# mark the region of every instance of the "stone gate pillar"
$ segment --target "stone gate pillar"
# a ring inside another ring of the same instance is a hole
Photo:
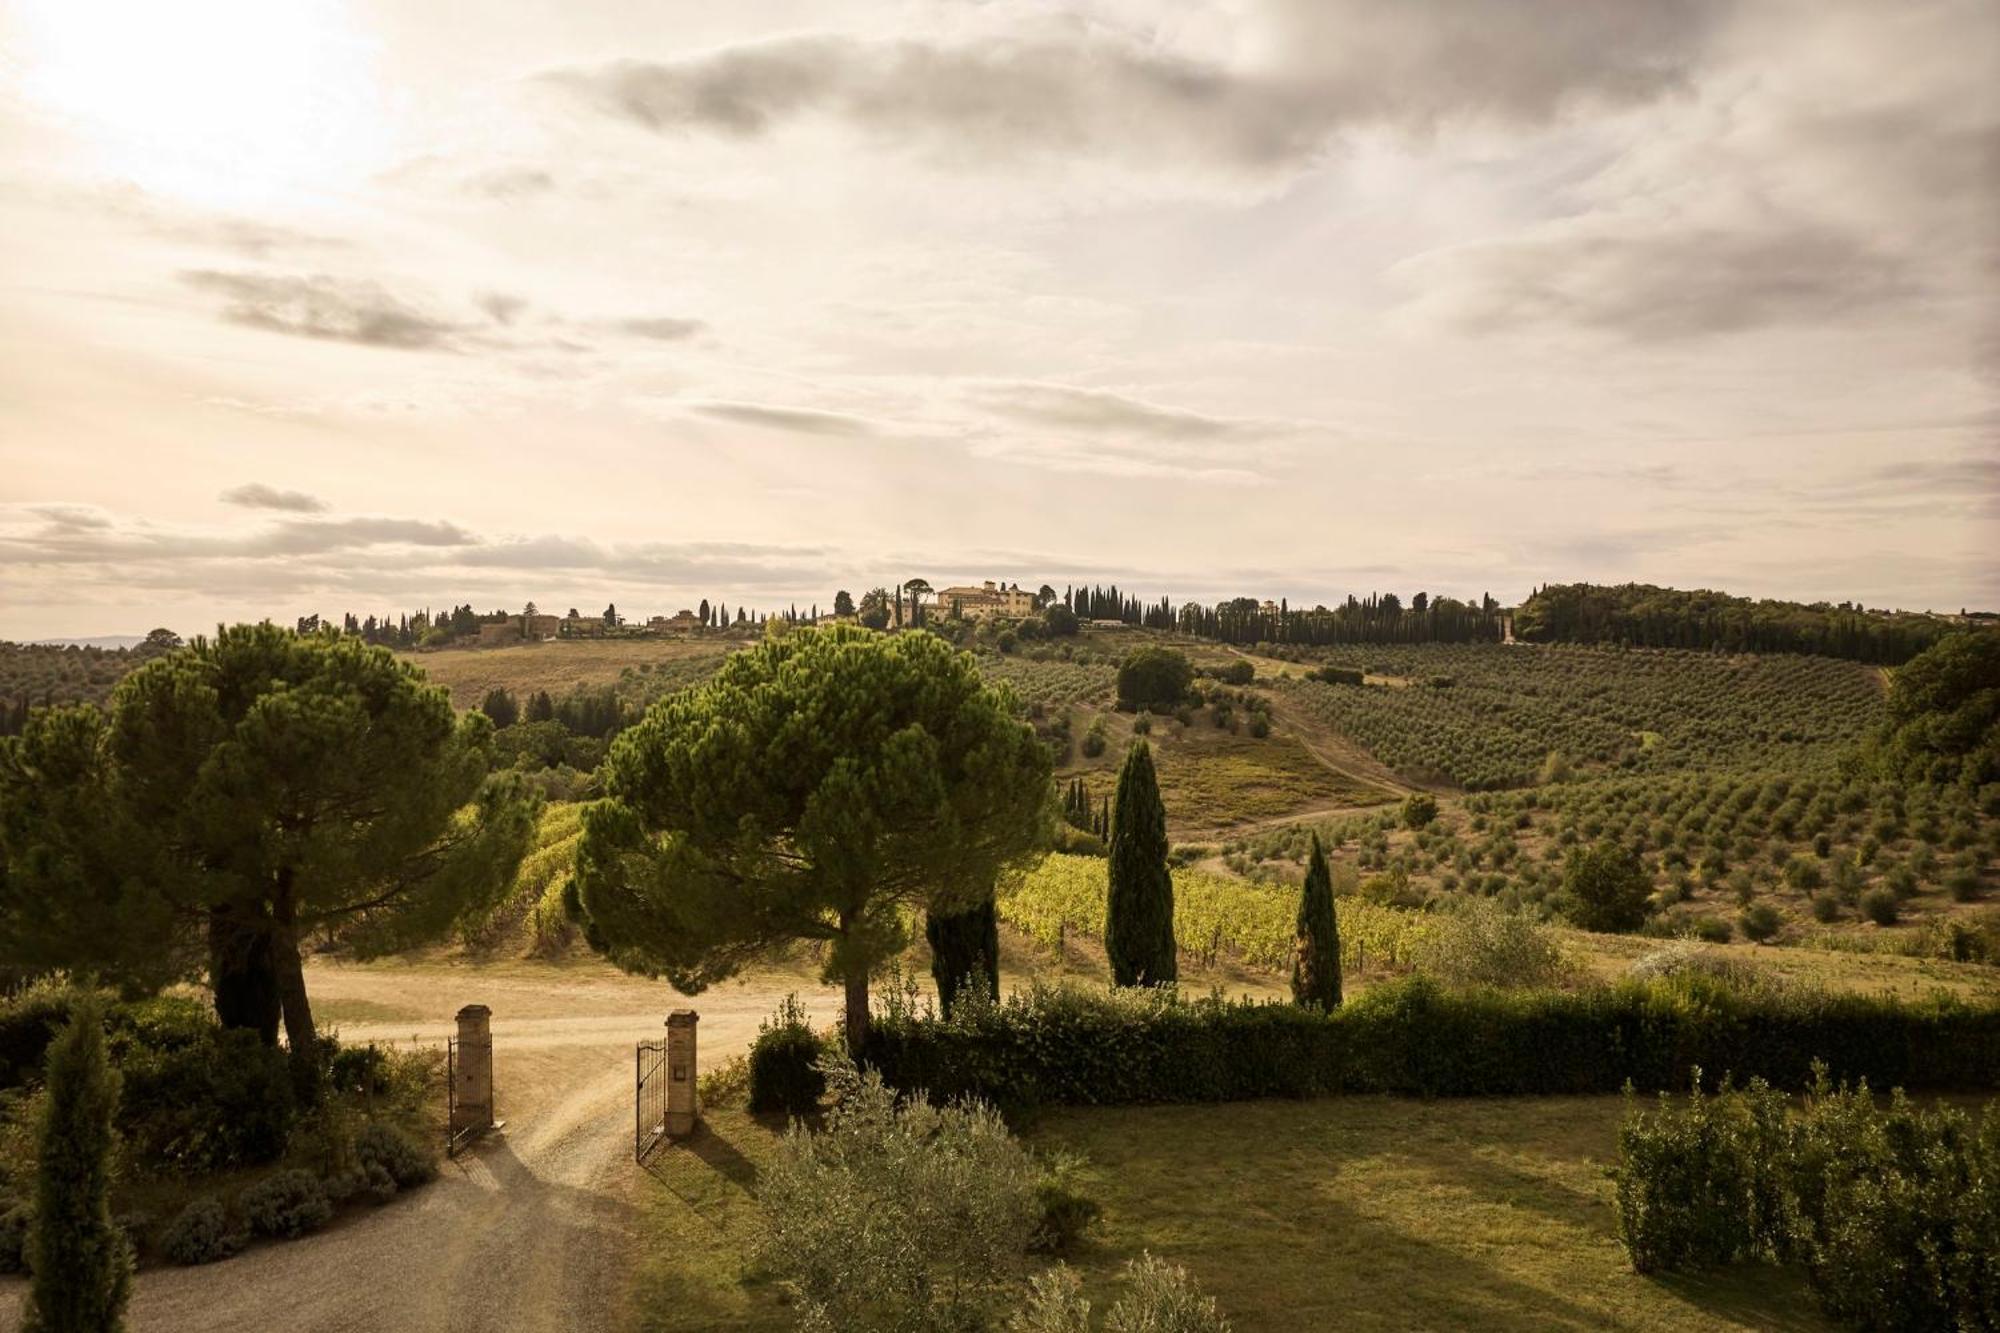
[[[453,1099],[451,1131],[453,1136],[469,1131],[482,1131],[493,1127],[493,1088],[491,1055],[490,1008],[480,1003],[464,1006],[457,1014],[457,1036],[453,1072]]]
[[[665,1131],[669,1138],[684,1138],[692,1134],[698,1118],[697,1091],[697,1032],[698,1015],[694,1010],[672,1010],[667,1019],[667,1085]]]

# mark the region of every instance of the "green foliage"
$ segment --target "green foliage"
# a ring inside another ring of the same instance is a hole
[[[282,1053],[262,1045],[255,1033],[240,1029],[220,1029],[210,1025],[197,1043],[175,1046],[135,1045],[119,1060],[126,1093],[120,1120],[130,1152],[151,1169],[196,1174],[274,1161],[285,1151],[294,1119],[293,1081]]]
[[[199,1265],[227,1258],[240,1251],[249,1239],[242,1229],[233,1223],[223,1202],[212,1196],[204,1196],[189,1203],[169,1223],[161,1235],[160,1250],[170,1263],[185,1266]]]
[[[1160,1261],[1147,1252],[1138,1260],[1128,1262],[1124,1274],[1126,1289],[1107,1315],[1106,1333],[1230,1333],[1231,1325],[1223,1318],[1214,1299],[1205,1296],[1183,1268]]]
[[[815,1113],[826,1090],[826,1080],[819,1063],[828,1052],[819,1037],[812,1030],[796,995],[788,995],[771,1017],[760,1022],[759,1032],[749,1054],[749,1108],[756,1113],[781,1112],[792,1116]]]
[[[1342,1002],[1341,944],[1330,869],[1317,836],[1312,839],[1310,858],[1299,904],[1291,986],[1295,1003],[1329,1012]]]
[[[815,1132],[796,1122],[759,1182],[759,1200],[767,1223],[763,1264],[792,1298],[801,1329],[830,1332],[853,1329],[965,1329],[981,1327],[994,1317],[1020,1273],[1037,1225],[1039,1168],[990,1107],[966,1103],[941,1109],[917,1098],[900,1102],[873,1072],[862,1075],[840,1060],[824,1065],[834,1099],[823,1130]]]
[[[67,1025],[49,1049],[45,1077],[48,1095],[40,1127],[33,1220],[26,1247],[33,1278],[21,1308],[22,1329],[55,1333],[112,1333],[123,1328],[133,1265],[129,1243],[111,1216],[110,1195],[113,1168],[114,1122],[120,1093],[118,1079],[107,1061],[100,1004],[93,998],[77,1002]]]
[[[1638,1272],[1659,1272],[1749,1261],[1800,1262],[1822,1310],[1859,1327],[1888,1330],[1993,1328],[2000,1313],[2000,1106],[1989,1105],[1979,1126],[1949,1104],[1918,1109],[1898,1090],[1885,1108],[1862,1085],[1834,1087],[1822,1066],[1797,1114],[1762,1083],[1705,1098],[1698,1089],[1681,1103],[1663,1095],[1656,1111],[1633,1111],[1621,1133],[1618,1196],[1620,1235]]]
[[[874,635],[852,627],[804,628],[734,655],[706,685],[663,698],[614,744],[604,772],[608,798],[588,808],[577,860],[578,897],[594,941],[627,970],[668,977],[683,993],[698,993],[784,941],[824,941],[827,973],[848,985],[850,1036],[867,1025],[867,974],[904,945],[908,906],[955,913],[989,896],[1000,875],[1040,845],[1050,760],[1030,729],[1013,720],[1010,700],[983,685],[972,659],[931,634]]]
[[[1758,902],[1744,908],[1738,919],[1738,925],[1745,937],[1754,942],[1763,943],[1776,936],[1783,924],[1778,912],[1770,904]]]
[[[1871,752],[1875,765],[1888,776],[1912,784],[1958,785],[1968,790],[2000,780],[2000,631],[1987,630],[1949,635],[1896,670],[1891,679],[1885,721],[1873,740]]]
[[[1566,860],[1563,873],[1564,909],[1574,923],[1583,929],[1614,933],[1635,930],[1644,919],[1651,882],[1638,858],[1625,848],[1602,841],[1588,848],[1572,848]]]
[[[1436,913],[1407,949],[1408,962],[1420,973],[1451,987],[1533,988],[1562,985],[1575,980],[1578,968],[1564,953],[1551,929],[1491,901],[1474,899],[1456,904],[1451,910]]]
[[[1437,817],[1438,807],[1435,797],[1425,792],[1413,792],[1402,802],[1401,816],[1404,826],[1415,831],[1427,826]]]
[[[437,1167],[434,1155],[410,1136],[393,1125],[381,1120],[370,1120],[355,1135],[354,1152],[357,1167],[371,1179],[386,1178],[397,1189],[406,1189],[436,1179]]]
[[[311,929],[338,929],[363,953],[435,938],[489,907],[509,881],[532,829],[536,805],[513,778],[489,778],[491,722],[480,714],[456,716],[445,693],[387,650],[350,637],[296,634],[267,625],[229,627],[148,663],[119,683],[105,716],[87,708],[38,715],[23,736],[0,742],[0,848],[9,870],[0,884],[0,957],[77,970],[99,970],[122,983],[153,986],[205,949],[222,1021],[274,1036],[279,1002],[301,1068],[312,1066],[314,1033],[300,962],[300,940]]]
[[[1173,885],[1167,862],[1166,814],[1159,794],[1148,742],[1135,742],[1120,771],[1112,814],[1108,864],[1109,884],[1104,941],[1115,984],[1122,986],[1152,986],[1174,981],[1178,975],[1174,923]]]
[[[1164,989],[1098,991],[1039,985],[953,1018],[899,1014],[876,1025],[862,1058],[895,1086],[947,1099],[970,1094],[1010,1106],[1226,1101],[1361,1092],[1448,1096],[1608,1093],[1630,1083],[1644,1091],[1687,1085],[1694,1068],[1730,1068],[1786,1088],[1807,1085],[1814,1060],[1826,1060],[1837,1076],[1929,1088],[1993,1087],[2000,1078],[2000,1005],[1969,1005],[1941,996],[1914,1003],[1810,989],[1745,988],[1699,974],[1568,990],[1449,990],[1423,977],[1378,984],[1328,1015],[1285,1004],[1181,999]]]
[[[1894,925],[1899,917],[1900,905],[1898,895],[1889,888],[1874,888],[1861,895],[1859,906],[1863,916],[1880,927]]]
[[[1185,698],[1193,681],[1193,668],[1185,655],[1172,649],[1156,646],[1147,646],[1133,650],[1119,666],[1117,676],[1117,697],[1121,706],[1134,709],[1171,710]]]
[[[1680,590],[1640,584],[1610,585],[1571,584],[1542,586],[1516,610],[1515,636],[1528,642],[1611,643],[1646,647],[1822,655],[1878,663],[1900,663],[1954,630],[1953,622],[1937,616],[1867,611],[1857,604],[1827,605],[1741,598],[1707,590]]]
[[[28,1271],[27,1245],[32,1230],[33,1212],[31,1205],[24,1203],[14,1203],[0,1211],[0,1275],[14,1275]]]
[[[276,1172],[246,1189],[238,1200],[239,1208],[252,1231],[261,1236],[276,1238],[294,1238],[325,1225],[333,1216],[333,1205],[322,1182],[310,1172],[302,1169],[289,1169]]]

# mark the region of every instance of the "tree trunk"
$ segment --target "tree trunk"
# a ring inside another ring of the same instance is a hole
[[[273,953],[295,1090],[307,1106],[318,1103],[319,1086],[316,1034],[303,975],[295,906],[291,893],[289,872],[281,872],[280,887],[274,899]]]
[[[208,916],[209,976],[217,1018],[223,1027],[255,1030],[265,1046],[276,1046],[281,1007],[269,919],[254,905],[222,904],[210,909]]]
[[[845,1026],[850,1058],[858,1063],[862,1057],[869,1030],[869,984],[867,971],[863,968],[844,977],[845,995]]]

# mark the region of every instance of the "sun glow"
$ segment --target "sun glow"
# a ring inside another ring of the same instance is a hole
[[[124,178],[147,190],[198,204],[228,207],[280,204],[340,191],[386,163],[389,128],[371,74],[371,53],[342,3],[324,0],[15,0],[10,66],[27,100],[78,139],[87,171]]]

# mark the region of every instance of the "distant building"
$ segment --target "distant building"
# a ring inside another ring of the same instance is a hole
[[[1035,595],[1022,590],[1018,584],[1006,585],[989,580],[978,586],[969,585],[946,588],[935,592],[936,606],[948,615],[955,614],[966,619],[979,619],[991,616],[999,616],[1018,619],[1034,614],[1038,608]]]
[[[538,614],[530,618],[524,629],[522,616],[514,615],[501,622],[482,624],[479,628],[479,646],[503,646],[507,643],[545,639],[557,636],[563,623],[562,618],[552,615]]]
[[[693,633],[703,627],[701,619],[692,610],[683,608],[673,617],[654,616],[649,619],[647,627],[650,632],[685,635]]]
[[[603,637],[608,627],[601,616],[578,616],[565,616],[559,621],[558,633],[561,637],[570,638]]]

